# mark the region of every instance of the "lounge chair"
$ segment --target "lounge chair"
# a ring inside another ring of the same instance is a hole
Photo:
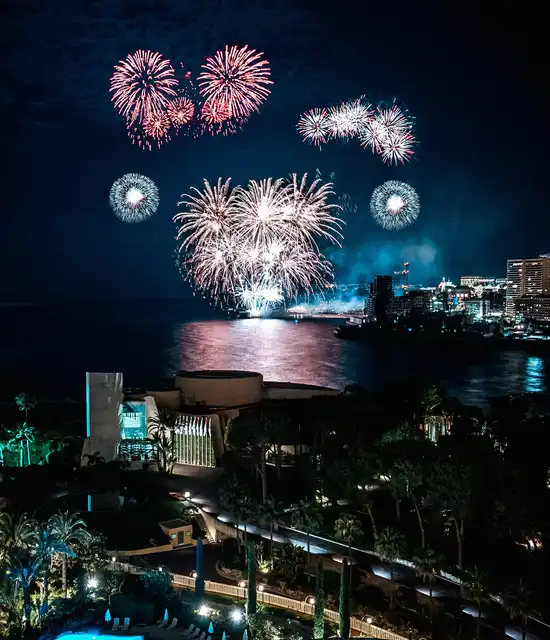
[[[168,620],[160,619],[162,620],[157,621],[157,627],[162,629],[163,628],[168,624]]]
[[[130,618],[128,617],[127,616],[124,620],[123,631],[128,631],[130,627]]]
[[[168,631],[175,629],[178,623],[178,618],[173,618],[172,622],[171,623],[166,629]]]
[[[112,631],[116,631],[120,629],[121,627],[120,623],[120,619],[117,617],[113,619]]]
[[[206,632],[202,632],[200,636],[199,635],[199,640],[204,640],[206,636]]]
[[[200,632],[201,631],[199,627],[197,627],[191,637],[192,638],[197,638],[199,636]]]

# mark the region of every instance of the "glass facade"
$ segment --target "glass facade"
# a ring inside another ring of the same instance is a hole
[[[147,436],[146,406],[144,402],[129,402],[124,404],[121,419],[121,440],[130,439],[134,440],[145,439]]]

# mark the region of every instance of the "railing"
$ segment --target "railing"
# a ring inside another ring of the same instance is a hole
[[[258,601],[270,606],[289,610],[312,616],[314,612],[314,605],[275,594],[258,591]],[[369,637],[385,640],[405,640],[404,637],[355,618],[351,618],[350,623],[351,629]],[[205,581],[205,591],[241,600],[245,600],[247,596],[247,589],[242,587],[209,581]],[[173,585],[194,590],[195,579],[190,577],[172,573]],[[325,608],[324,613],[325,618],[334,624],[339,624],[339,613]]]

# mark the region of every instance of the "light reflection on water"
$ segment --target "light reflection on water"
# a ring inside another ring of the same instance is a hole
[[[245,320],[193,322],[177,325],[173,337],[174,344],[170,351],[167,372],[182,369],[238,369],[259,371],[268,380],[321,385],[341,389],[348,384],[359,383],[369,388],[379,387],[387,383],[413,379],[442,382],[450,394],[470,404],[485,405],[489,397],[529,391],[546,391],[544,359],[530,356],[521,352],[497,352],[485,355],[473,362],[470,356],[446,352],[360,344],[334,338],[333,329],[340,322],[314,321],[295,322],[272,319],[249,319]]]

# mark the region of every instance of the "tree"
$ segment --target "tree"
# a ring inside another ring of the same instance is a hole
[[[25,634],[28,633],[31,620],[31,599],[30,592],[33,584],[40,569],[40,558],[34,557],[27,553],[21,553],[12,557],[10,564],[8,566],[7,572],[12,578],[16,582],[20,585],[23,593],[24,609],[24,620],[23,629]]]
[[[390,580],[394,580],[395,561],[404,555],[405,544],[404,543],[404,536],[394,529],[387,527],[376,536],[375,549],[381,560],[390,564]]]
[[[197,537],[196,554],[196,563],[195,570],[197,575],[195,579],[195,595],[197,603],[201,603],[204,598],[204,591],[205,587],[204,578],[204,555],[202,537]]]
[[[239,533],[240,529],[239,526],[244,520],[245,544],[247,539],[247,519],[253,512],[253,502],[251,497],[249,496],[247,488],[233,475],[223,485],[219,495],[220,499],[220,506],[231,514],[235,518],[238,546],[241,547],[241,538]]]
[[[314,640],[323,640],[324,636],[324,607],[325,603],[324,586],[324,570],[322,560],[317,563],[315,596],[314,609],[313,632],[313,636]]]
[[[187,524],[192,523],[199,513],[198,509],[193,503],[189,503],[183,505],[180,512],[180,518]]]
[[[526,630],[529,616],[537,615],[532,603],[532,594],[525,586],[522,580],[507,589],[503,595],[503,602],[505,608],[513,620],[520,619],[522,636],[522,640],[526,640]]]
[[[350,636],[350,580],[348,576],[349,570],[348,560],[344,558],[341,571],[340,588],[339,615],[340,613],[339,630],[339,635],[341,639],[349,640]]]
[[[159,471],[168,473],[172,472],[175,462],[174,441],[174,437],[176,429],[180,424],[180,417],[178,413],[172,410],[164,408],[159,408],[156,415],[148,419],[148,424],[149,438],[154,442],[155,459]]]
[[[273,567],[274,551],[274,547],[273,536],[275,523],[281,518],[284,513],[284,511],[281,504],[276,502],[273,498],[269,498],[261,507],[262,516],[266,517],[269,523],[270,531],[270,552],[271,564]]]
[[[437,556],[434,550],[428,547],[423,547],[417,555],[413,559],[413,561],[417,574],[423,579],[421,580],[429,585],[430,613],[430,619],[432,622],[433,616],[433,585],[442,568],[443,563],[443,559],[441,556]]]
[[[334,525],[335,535],[338,539],[346,541],[348,545],[348,555],[351,562],[351,545],[353,541],[363,534],[360,521],[352,514],[348,513],[344,513],[335,521]],[[351,583],[351,568],[350,566],[349,573],[350,585]]]
[[[38,526],[36,520],[29,518],[25,513],[15,516],[8,512],[0,512],[0,560],[5,560],[12,554],[18,551],[31,549],[36,543]]]
[[[404,488],[405,495],[409,497],[413,505],[418,521],[421,537],[421,547],[425,548],[426,543],[424,526],[419,506],[419,500],[417,494],[417,490],[423,485],[423,474],[420,465],[414,464],[407,460],[402,460],[395,463],[392,470],[392,477],[395,475]]]
[[[308,584],[310,580],[310,534],[319,530],[321,518],[318,508],[314,503],[311,503],[301,500],[293,507],[292,520],[293,525],[302,529],[306,532],[307,556],[307,568]]]
[[[462,570],[463,566],[463,546],[465,535],[465,528],[466,522],[470,515],[472,498],[473,482],[473,475],[470,467],[453,462],[435,464],[429,477],[428,499],[446,513],[449,523],[454,527],[457,545],[457,567]]]
[[[34,549],[35,557],[40,561],[42,569],[43,586],[42,599],[40,610],[41,614],[48,610],[49,584],[49,577],[51,558],[55,553],[73,558],[77,556],[72,549],[65,543],[57,539],[53,534],[50,528],[46,522],[46,525],[39,526],[36,538],[36,543]]]
[[[72,543],[87,543],[90,539],[90,535],[86,527],[86,523],[80,518],[78,513],[69,514],[69,511],[61,512],[52,515],[48,521],[47,525],[53,536],[60,542],[69,545]],[[67,555],[62,553],[62,587],[66,598],[67,595]]]
[[[306,562],[306,555],[302,547],[293,544],[289,542],[278,546],[275,551],[275,566],[278,573],[292,582],[295,582],[304,570]]]
[[[254,545],[253,541],[249,541],[247,545],[247,566],[248,574],[247,597],[247,615],[252,616],[257,613],[257,598],[256,575],[256,558]]]
[[[26,392],[21,392],[15,397],[15,401],[17,406],[20,411],[24,412],[25,416],[25,424],[28,420],[28,412],[33,409],[36,405],[36,399],[31,396]]]
[[[105,464],[105,458],[101,455],[100,451],[96,451],[89,454],[84,454],[83,457],[86,461],[87,466],[94,466],[100,464]]]
[[[11,438],[8,444],[8,446],[19,450],[20,458],[20,466],[24,467],[24,457],[25,451],[27,456],[27,465],[31,465],[30,450],[30,443],[34,441],[35,437],[35,429],[25,422],[22,425],[18,425],[16,429],[11,434]]]
[[[481,607],[482,603],[485,599],[487,591],[487,578],[486,574],[475,566],[473,570],[466,572],[465,580],[463,582],[463,586],[476,604],[478,613],[476,625],[476,639],[479,640],[480,624],[482,614]]]

